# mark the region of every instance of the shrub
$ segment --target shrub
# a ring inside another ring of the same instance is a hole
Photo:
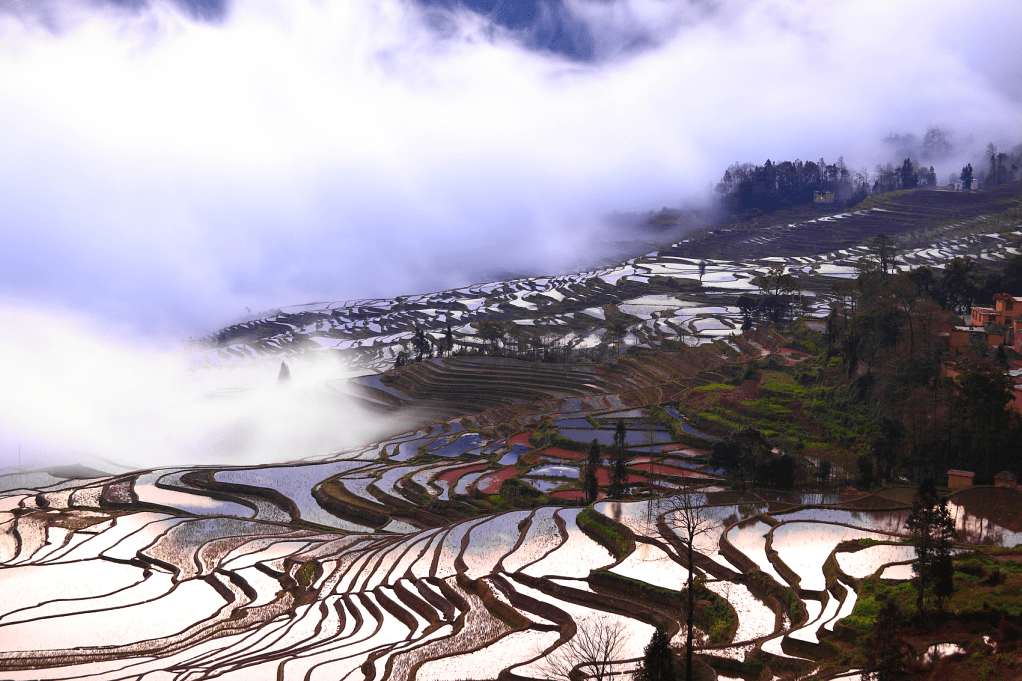
[[[605,547],[619,560],[630,554],[635,548],[634,534],[625,526],[590,508],[587,508],[578,514],[576,521],[579,528],[588,536]]]
[[[539,491],[517,478],[513,477],[504,481],[501,486],[499,492],[499,496],[509,505],[513,507],[522,507],[529,508],[546,501],[547,497]]]

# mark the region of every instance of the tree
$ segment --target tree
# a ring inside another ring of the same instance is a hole
[[[832,474],[833,465],[831,461],[826,459],[820,461],[816,476],[818,480],[822,481],[826,485],[829,481]]]
[[[862,677],[874,681],[893,681],[904,676],[906,661],[912,650],[901,636],[902,618],[896,602],[888,600],[882,606],[877,614],[875,627],[867,643],[867,664],[872,670]]]
[[[951,551],[952,545],[951,541],[939,542],[935,552],[933,569],[934,592],[938,600],[938,608],[940,612],[944,612],[944,602],[947,597],[951,596],[954,591],[954,569]]]
[[[921,484],[913,500],[912,510],[906,521],[906,527],[911,531],[915,547],[916,560],[913,564],[913,573],[916,577],[917,599],[917,610],[923,612],[925,594],[936,572],[935,566],[939,550],[950,555],[951,543],[956,536],[955,523],[947,507],[947,500],[938,496],[932,477],[927,477]]]
[[[956,312],[961,312],[970,306],[977,297],[981,284],[978,275],[979,264],[973,259],[969,258],[956,257],[947,263],[939,285],[938,302],[943,308]]]
[[[577,670],[587,678],[596,681],[608,681],[611,677],[614,662],[623,655],[628,636],[620,618],[604,615],[587,617],[576,623],[576,631],[570,639],[544,658],[540,670],[547,678],[562,681],[573,681]]]
[[[770,267],[767,274],[757,277],[752,281],[765,292],[771,295],[777,296],[794,292],[798,290],[798,285],[794,277],[790,274],[785,273],[786,266],[782,264],[778,264]]]
[[[595,439],[593,439],[588,452],[586,460],[583,467],[582,475],[583,491],[585,492],[587,503],[591,503],[597,500],[598,494],[598,470],[600,462],[600,443]]]
[[[285,362],[282,362],[280,368],[278,375],[278,383],[285,383],[290,381],[291,377],[289,368]]]
[[[609,339],[615,342],[620,342],[627,333],[629,328],[623,323],[619,321],[615,321],[607,326],[607,335]]]
[[[971,190],[973,181],[973,169],[970,162],[966,167],[963,168],[959,178],[963,184],[964,189]]]
[[[694,560],[696,552],[694,545],[701,537],[715,533],[719,526],[719,521],[710,515],[702,497],[689,488],[669,500],[670,508],[664,516],[667,523],[679,540],[685,553],[686,566],[688,570],[687,587],[686,649],[686,681],[693,681],[693,648],[695,601],[694,579],[696,570]]]
[[[779,264],[770,267],[766,274],[757,277],[752,281],[766,294],[761,300],[756,302],[756,311],[774,323],[781,323],[788,319],[792,310],[792,294],[800,292],[801,288],[793,275],[785,273],[785,265]],[[744,314],[747,310],[742,310]]]
[[[987,178],[987,185],[990,186],[997,184],[997,165],[996,161],[997,153],[997,148],[993,143],[989,143],[987,147],[987,156],[989,157],[990,165],[990,172]]]
[[[859,455],[856,461],[857,473],[857,477],[856,482],[859,487],[867,490],[873,487],[876,476],[875,466],[872,458],[866,455]]]
[[[885,233],[878,233],[874,239],[869,243],[869,250],[868,259],[875,263],[879,270],[885,277],[896,269],[897,251],[892,240]]]
[[[639,667],[633,677],[636,681],[675,681],[676,675],[674,654],[670,647],[670,640],[664,629],[658,627],[651,638],[650,642],[645,646],[643,656]]]
[[[448,323],[445,334],[445,350],[449,355],[453,350],[454,344],[452,330],[450,324]]]
[[[941,160],[948,156],[952,151],[952,147],[945,133],[942,129],[935,127],[930,127],[924,137],[923,148],[923,158],[926,160]]]
[[[751,426],[746,426],[740,430],[731,432],[724,438],[715,442],[711,450],[710,462],[714,467],[723,469],[728,478],[740,483],[750,481],[782,487],[790,487],[794,472],[794,461],[786,454],[775,453],[773,444],[761,431]]]
[[[877,481],[886,481],[892,478],[899,460],[899,455],[903,448],[906,432],[905,426],[898,420],[883,413],[879,419],[876,432],[871,445],[871,453],[877,465],[876,477]]]
[[[496,354],[499,343],[506,337],[506,329],[502,323],[488,320],[485,320],[478,323],[478,337],[490,345],[491,354]]]
[[[1010,156],[1003,152],[997,155],[996,183],[1000,184],[1009,180],[1009,176],[1007,167],[1010,162]]]
[[[626,433],[626,429],[623,421],[619,420],[617,423],[614,435],[613,450],[613,466],[608,496],[615,499],[619,499],[624,495],[627,484],[627,472],[625,442]]]
[[[412,340],[412,344],[417,353],[417,361],[421,361],[424,355],[428,355],[432,356],[432,344],[422,329],[416,325]]]
[[[913,188],[917,186],[916,170],[910,158],[905,158],[902,166],[900,170],[900,183],[902,188]]]
[[[988,363],[982,363],[960,375],[957,380],[959,399],[962,406],[959,412],[963,418],[962,427],[963,442],[968,443],[966,452],[969,456],[965,465],[981,467],[981,473],[985,478],[993,474],[991,469],[998,452],[1005,449],[1013,438],[1014,412],[1009,406],[1013,398],[1014,391],[1011,379],[1000,367],[992,366]]]

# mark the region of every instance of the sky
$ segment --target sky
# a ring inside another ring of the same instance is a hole
[[[933,124],[950,132],[959,154],[937,171],[941,180],[990,142],[1009,148],[1022,139],[1022,48],[1017,1],[641,0],[0,0],[0,354],[31,359],[0,394],[0,407],[44,433],[47,419],[120,401],[175,403],[178,393],[160,354],[186,337],[200,337],[254,313],[286,305],[427,292],[488,280],[497,273],[558,274],[606,259],[606,243],[629,238],[602,221],[611,211],[647,211],[703,199],[732,162],[844,157],[852,170],[891,159],[881,140],[892,132],[922,135]],[[137,439],[117,443],[82,426],[61,439],[124,452],[137,446]],[[48,398],[24,399],[33,381],[74,399],[55,407]],[[20,437],[0,418],[0,451]],[[90,403],[88,385],[124,386]],[[139,381],[162,386],[137,398]],[[90,420],[113,422],[109,408]]]
[[[829,0],[535,0],[529,3],[494,0],[0,0],[0,259],[0,289],[5,302],[73,310],[151,337],[201,336],[246,314],[290,304],[423,292],[476,282],[495,272],[558,273],[597,259],[606,234],[599,218],[612,211],[647,211],[702,196],[732,162],[845,157],[851,168],[876,164],[882,137],[940,125],[978,146],[1017,144],[1022,116],[1022,49],[1015,37],[1020,22],[1015,2],[833,2]]]

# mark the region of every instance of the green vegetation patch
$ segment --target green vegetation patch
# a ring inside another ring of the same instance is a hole
[[[788,415],[793,413],[793,410],[781,404],[778,404],[768,399],[761,399],[757,400],[743,400],[739,403],[744,406],[752,408],[777,415]]]
[[[631,530],[625,526],[590,508],[586,508],[577,515],[576,522],[579,528],[589,537],[609,550],[619,561],[634,551],[635,547],[635,538]]]
[[[1022,617],[1022,563],[1014,560],[999,561],[993,557],[979,553],[963,555],[954,559],[954,593],[945,601],[944,610],[952,616],[970,618],[987,616],[993,619],[1002,616],[1013,618]],[[912,581],[893,584],[884,583],[879,578],[873,577],[862,581],[855,606],[851,615],[843,620],[841,624],[860,633],[870,632],[876,624],[876,616],[885,601],[893,600],[904,614],[913,614],[916,610],[917,591]],[[935,609],[937,604],[929,596],[926,601],[927,609]]]
[[[605,570],[597,570],[590,575],[589,582],[596,588],[670,614],[675,617],[684,617],[688,607],[688,594],[687,589],[676,591],[659,587]],[[738,625],[737,615],[732,606],[723,598],[705,588],[701,580],[695,580],[694,589],[696,602],[695,613],[696,626],[706,632],[712,645],[728,644],[733,638]]]
[[[739,421],[727,418],[711,411],[704,411],[699,413],[695,416],[698,420],[697,426],[703,426],[707,424],[722,427],[729,430],[737,430],[744,426]]]
[[[504,481],[501,486],[498,495],[504,503],[514,508],[532,508],[548,504],[549,498],[542,493],[518,478],[513,477]]]
[[[730,391],[734,390],[737,386],[721,383],[712,383],[705,385],[696,387],[695,390],[703,392]]]
[[[302,564],[304,565],[296,572],[295,578],[300,587],[306,589],[310,587],[314,580],[317,569],[319,567],[317,562],[313,561]]]
[[[804,387],[794,382],[784,382],[776,380],[766,380],[760,386],[760,392],[771,397],[792,400],[800,400],[805,398],[807,392]]]
[[[884,584],[877,578],[870,578],[862,582],[858,592],[857,599],[852,614],[841,621],[842,625],[861,633],[872,631],[876,624],[876,618],[885,600],[893,599],[903,612],[908,612],[909,608],[913,606],[916,596],[916,591],[910,582],[893,585]]]

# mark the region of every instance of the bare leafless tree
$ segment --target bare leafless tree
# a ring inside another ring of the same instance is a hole
[[[628,637],[620,617],[592,615],[576,623],[577,631],[573,637],[544,658],[540,666],[541,673],[547,678],[562,681],[569,681],[576,669],[586,678],[595,681],[608,681],[615,661],[621,659]]]
[[[664,516],[666,524],[674,531],[683,546],[688,568],[687,589],[686,656],[686,681],[693,681],[693,647],[695,602],[694,587],[695,566],[694,559],[696,552],[694,545],[698,538],[715,533],[719,527],[719,521],[710,514],[705,504],[705,496],[689,487],[664,501],[666,512]]]

